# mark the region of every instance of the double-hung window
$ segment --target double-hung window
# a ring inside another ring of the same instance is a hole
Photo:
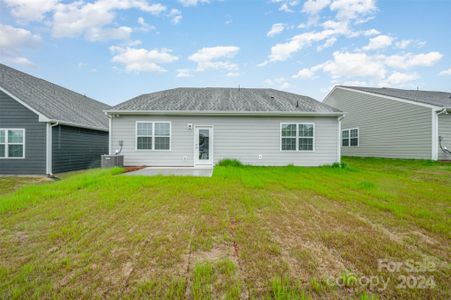
[[[154,125],[155,146],[154,149],[157,150],[169,150],[170,148],[170,123],[166,123],[168,122],[163,123],[155,122]]]
[[[314,151],[314,123],[281,123],[281,151]]]
[[[352,129],[346,129],[342,130],[342,146],[349,147],[358,147],[359,145],[359,130],[358,128],[354,128]]]
[[[147,122],[144,121],[136,123],[136,150],[170,150],[171,128],[171,122]]]
[[[137,149],[140,150],[152,150],[153,148],[153,123],[151,122],[138,122],[137,125]]]
[[[3,158],[25,158],[25,129],[0,129],[0,159]]]

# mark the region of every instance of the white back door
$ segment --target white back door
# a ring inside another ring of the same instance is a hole
[[[194,135],[195,133],[194,140],[194,165],[196,166],[209,165],[213,165],[213,126],[195,126]]]

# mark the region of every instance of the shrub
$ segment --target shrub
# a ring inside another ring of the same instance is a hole
[[[243,165],[241,161],[234,159],[224,159],[220,161],[219,161],[217,165],[219,166],[228,167],[242,167]]]

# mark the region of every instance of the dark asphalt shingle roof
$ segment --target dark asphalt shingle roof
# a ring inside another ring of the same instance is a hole
[[[312,112],[319,113],[340,112],[339,110],[306,96],[270,89],[248,88],[177,88],[146,94],[135,97],[112,108],[111,111],[172,111],[195,112]]]
[[[83,127],[92,127],[100,129],[108,130],[108,119],[102,110],[110,108],[110,106],[42,79],[27,74],[0,63],[0,86],[8,92],[13,95],[38,112],[50,119],[69,123]]]
[[[451,107],[451,92],[430,91],[414,90],[409,90],[390,88],[376,88],[370,87],[348,86],[343,86],[341,87],[352,89],[373,93],[388,96],[409,100],[416,102],[433,105],[440,107]]]

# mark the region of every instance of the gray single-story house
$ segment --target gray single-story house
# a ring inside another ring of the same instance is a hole
[[[335,86],[322,102],[347,112],[342,124],[342,154],[349,156],[439,160],[451,160],[451,113],[451,92],[445,92],[395,89],[391,88],[381,88],[346,86]]]
[[[315,166],[332,164],[340,161],[340,119],[344,113],[309,97],[270,89],[236,88],[178,88],[141,95],[105,111],[110,119],[110,155],[122,146],[125,166],[211,166],[223,159],[237,159],[246,164],[279,166],[291,164],[305,166]]]
[[[100,166],[100,155],[108,152],[108,119],[102,111],[111,107],[110,106],[44,80],[19,71],[0,63],[0,174],[48,175],[50,174]]]

